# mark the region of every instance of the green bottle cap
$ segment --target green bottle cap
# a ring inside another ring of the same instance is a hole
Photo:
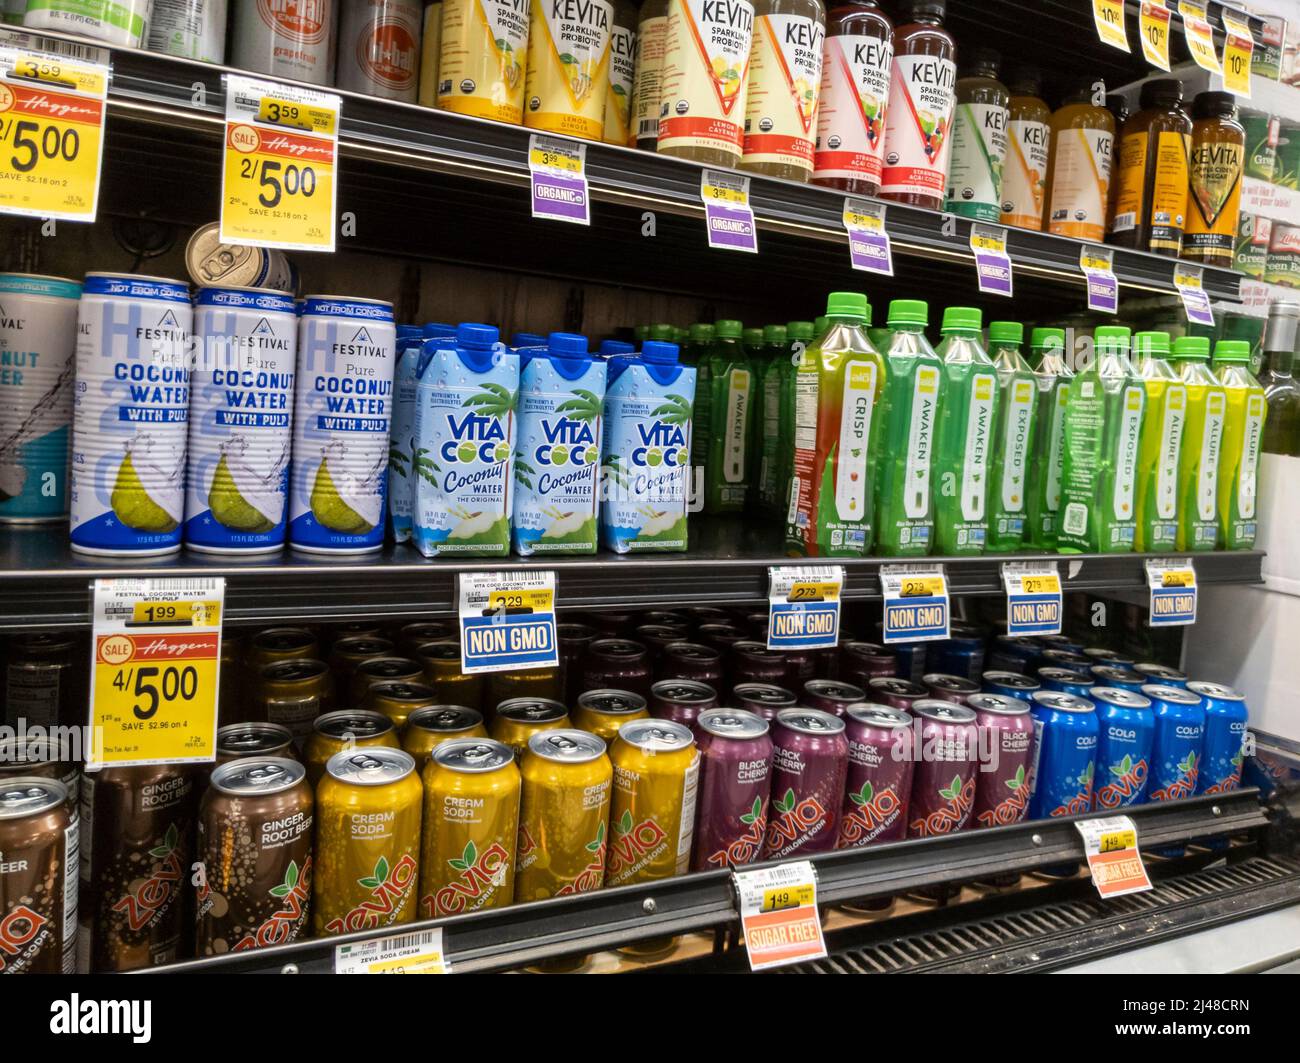
[[[675,327],[674,331],[675,335],[675,342],[679,345],[683,344],[689,340],[689,329],[682,327]]]
[[[712,340],[714,335],[714,325],[707,323],[693,323],[689,329],[689,339],[694,342],[707,342]]]
[[[714,334],[717,339],[741,339],[744,331],[742,322],[734,319],[724,319],[714,322]]]
[[[923,328],[928,324],[928,305],[925,301],[906,299],[895,299],[890,302],[887,317],[887,324],[891,329],[906,326],[919,326]]]
[[[982,324],[982,313],[979,309],[966,307],[949,307],[944,310],[941,329],[941,333],[955,332],[978,332]]]
[[[988,330],[990,344],[996,344],[1018,346],[1023,343],[1024,331],[1022,323],[1007,321],[995,321],[989,323]]]
[[[822,315],[815,318],[814,323],[814,335],[819,336],[824,334],[828,326],[828,320],[826,316]]]
[[[746,347],[755,348],[762,345],[763,341],[763,330],[760,328],[752,327],[743,329],[743,342]]]
[[[1045,350],[1051,348],[1059,348],[1063,350],[1065,345],[1065,329],[1050,327],[1039,327],[1033,329],[1031,335],[1031,347],[1036,350]]]
[[[1251,344],[1244,340],[1219,340],[1214,349],[1213,358],[1216,363],[1249,364],[1251,360]]]
[[[786,327],[788,341],[801,341],[806,342],[812,339],[814,332],[814,323],[807,321],[790,321]]]
[[[1171,348],[1169,333],[1161,331],[1142,331],[1134,334],[1132,338],[1132,350],[1135,355],[1162,357],[1168,357]]]
[[[1094,343],[1097,348],[1117,349],[1123,351],[1129,350],[1131,330],[1124,326],[1099,326],[1094,331]]]
[[[1173,340],[1172,355],[1175,360],[1182,360],[1208,361],[1210,356],[1210,342],[1207,336],[1182,336]]]
[[[649,338],[654,341],[665,342],[676,342],[676,327],[670,324],[661,324],[652,324],[649,329]]]
[[[634,337],[638,344],[648,338],[650,333],[650,325],[637,325],[634,329]]]
[[[864,294],[851,292],[833,292],[828,295],[826,317],[848,317],[860,322],[866,319],[868,308],[867,298]]]
[[[787,341],[787,329],[785,325],[769,324],[762,329],[764,343],[770,345],[785,344]]]

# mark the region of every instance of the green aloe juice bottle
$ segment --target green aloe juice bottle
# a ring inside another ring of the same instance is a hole
[[[1065,329],[1045,327],[1032,330],[1030,348],[1036,393],[1033,442],[1026,492],[1028,501],[1026,537],[1028,545],[1041,550],[1055,551],[1058,545],[1059,523],[1065,453],[1066,411],[1070,385],[1074,375],[1065,357]]]
[[[987,549],[991,552],[1015,552],[1024,544],[1028,506],[1028,489],[1038,394],[1034,373],[1020,352],[1024,331],[1021,323],[999,321],[988,324],[990,354],[998,375],[999,399],[989,495],[989,526]]]
[[[1220,537],[1218,506],[1218,487],[1223,448],[1227,400],[1225,391],[1210,368],[1210,342],[1207,336],[1183,336],[1173,342],[1174,367],[1187,391],[1187,417],[1178,475],[1179,523],[1176,547],[1179,551],[1207,551],[1215,549]]]
[[[1214,371],[1227,396],[1222,463],[1220,468],[1218,494],[1223,548],[1230,550],[1253,550],[1257,531],[1257,486],[1259,459],[1267,410],[1263,388],[1250,371],[1251,343],[1243,340],[1220,340],[1214,348]]]
[[[1170,338],[1166,332],[1139,332],[1133,336],[1132,349],[1134,366],[1145,387],[1147,407],[1140,439],[1137,487],[1137,519],[1135,547],[1138,551],[1169,552],[1176,547],[1179,511],[1178,476],[1188,411],[1188,390],[1167,360],[1170,353]]]
[[[752,366],[742,341],[742,324],[735,320],[719,320],[714,324],[714,341],[698,368],[695,434],[692,445],[693,464],[704,469],[704,512],[712,514],[735,513],[744,509],[751,478],[748,447],[754,395]]]

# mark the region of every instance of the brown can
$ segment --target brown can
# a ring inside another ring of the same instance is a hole
[[[362,661],[353,674],[350,693],[350,704],[357,708],[368,708],[368,694],[371,687],[378,683],[390,681],[409,683],[421,682],[425,676],[420,663],[407,657],[385,656]]]
[[[282,660],[315,659],[319,657],[319,644],[315,635],[307,629],[298,627],[280,627],[262,630],[252,637],[245,652],[245,664],[249,675],[256,681],[266,665]]]
[[[299,759],[292,743],[292,735],[285,726],[262,721],[252,721],[225,725],[218,728],[216,739],[216,757],[213,765],[201,765],[196,768],[196,787],[201,799],[209,784],[211,775],[217,766],[233,761],[255,757],[283,757],[291,759]]]
[[[73,973],[76,963],[78,888],[78,819],[68,809],[68,790],[59,780],[28,776],[0,779],[0,974],[39,973],[48,974]]]
[[[325,765],[335,754],[354,748],[381,746],[400,748],[396,728],[392,720],[382,713],[370,710],[356,710],[346,709],[333,711],[317,718],[305,747],[303,759],[309,784],[314,789],[325,773]]]
[[[416,649],[415,657],[423,667],[425,680],[437,693],[439,703],[463,705],[483,712],[483,683],[482,675],[462,673],[461,668],[461,644],[454,640],[442,640],[423,644]]]
[[[183,918],[194,847],[195,799],[193,770],[179,765],[109,767],[84,775],[81,784],[81,838],[78,969],[96,972],[122,972],[174,962],[186,954],[193,937]]]
[[[214,770],[210,787],[202,800],[196,848],[203,873],[196,890],[196,924],[195,955],[200,957],[288,943],[298,939],[309,924],[312,864],[313,795],[303,765],[287,758],[257,757],[224,764]]]
[[[17,728],[21,719],[28,728],[84,724],[88,694],[88,658],[77,659],[77,641],[70,636],[59,633],[38,632],[14,636],[9,642],[5,682],[5,704],[3,716],[6,723]]]
[[[321,661],[309,659],[293,659],[273,662],[262,669],[254,702],[255,718],[286,726],[300,745],[310,733],[315,718],[334,707],[334,682],[328,667]]]
[[[27,735],[0,741],[0,784],[19,777],[37,777],[59,780],[67,788],[69,806],[75,815],[79,805],[80,766],[76,761],[60,759],[57,745],[48,738],[37,735]]]

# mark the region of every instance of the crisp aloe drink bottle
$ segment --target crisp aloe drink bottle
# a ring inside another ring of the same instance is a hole
[[[1027,544],[1037,549],[1053,551],[1057,549],[1065,450],[1065,416],[1071,381],[1074,375],[1065,358],[1065,332],[1062,328],[1034,328],[1031,337],[1030,354],[1036,391],[1036,404],[1032,450],[1027,486]]]
[[[696,438],[697,445],[704,436],[704,445],[692,448],[693,457],[698,454],[703,457],[704,477],[704,512],[713,514],[734,513],[744,511],[752,477],[749,446],[754,405],[754,375],[750,359],[741,340],[741,326],[739,321],[724,320],[715,323],[713,344],[699,367],[701,386],[697,400],[697,419],[702,418],[705,428]]]
[[[1219,518],[1222,528],[1222,547],[1229,550],[1253,550],[1257,531],[1257,484],[1259,459],[1267,408],[1263,388],[1250,371],[1251,351],[1249,342],[1242,340],[1220,340],[1214,348],[1214,371],[1226,394],[1225,430],[1218,489]]]
[[[1179,515],[1176,548],[1180,551],[1206,551],[1215,549],[1220,536],[1218,509],[1218,487],[1223,448],[1227,399],[1225,391],[1210,368],[1210,340],[1206,337],[1185,336],[1174,340],[1172,354],[1174,367],[1187,391],[1187,418],[1178,474]]]
[[[1018,322],[997,321],[989,324],[990,354],[998,376],[999,398],[989,495],[989,526],[987,548],[990,552],[1014,552],[1023,546],[1028,505],[1028,487],[1038,395],[1034,373],[1020,352],[1024,327]]]
[[[756,487],[750,494],[760,512],[780,513],[783,500],[779,494],[779,464],[777,460],[780,426],[780,364],[787,360],[788,342],[786,325],[769,325],[764,328],[764,346],[761,358],[755,362],[754,411],[752,418],[751,451]]]
[[[1135,548],[1140,551],[1167,552],[1176,548],[1179,509],[1178,474],[1186,427],[1188,399],[1186,386],[1168,361],[1171,340],[1166,332],[1139,332],[1132,337],[1133,366],[1145,386],[1147,405],[1140,439],[1137,490],[1137,521]]]
[[[789,550],[811,556],[863,556],[872,546],[873,475],[877,450],[874,417],[884,375],[884,361],[866,336],[867,300],[862,294],[838,292],[828,296],[828,331],[805,350],[795,375],[796,407],[794,472],[785,538]]]
[[[988,499],[999,389],[998,374],[981,341],[981,312],[975,308],[951,307],[945,310],[941,332],[943,340],[937,353],[943,364],[943,380],[933,489],[937,551],[945,555],[972,555],[984,552],[988,531]]]
[[[891,333],[889,348],[884,352],[885,378],[876,417],[879,423],[880,440],[876,486],[876,530],[879,553],[886,556],[923,556],[929,553],[934,535],[934,515],[931,503],[931,477],[942,388],[942,364],[923,333],[928,321],[928,304],[918,300],[893,300],[889,306],[888,323]]]
[[[1136,530],[1137,471],[1140,437],[1146,401],[1145,388],[1133,370],[1128,354],[1130,329],[1120,326],[1099,326],[1094,333],[1094,356],[1090,365],[1071,381],[1067,407],[1063,496],[1058,549],[1064,553],[1121,553],[1133,550]]]

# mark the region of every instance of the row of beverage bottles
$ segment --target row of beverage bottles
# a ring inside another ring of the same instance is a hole
[[[950,643],[905,648],[902,654],[857,640],[818,654],[777,654],[742,636],[759,618],[721,610],[595,615],[567,624],[563,670],[483,679],[460,674],[449,623],[429,620],[390,630],[361,623],[319,632],[293,627],[225,635],[221,716],[248,717],[220,728],[214,768],[112,768],[84,776],[59,758],[37,728],[0,746],[0,830],[4,830],[4,926],[23,930],[0,950],[10,970],[70,970],[78,939],[81,969],[121,970],[292,941],[301,935],[343,933],[753,862],[1050,816],[1231,789],[1239,784],[1246,712],[1239,696],[1171,669],[1065,639],[985,641],[978,629],[959,632]],[[7,688],[33,689],[20,680],[35,654],[11,647]],[[953,668],[953,674],[925,673],[918,684],[899,673],[929,666]],[[597,638],[597,625],[646,639]],[[63,888],[27,890],[25,875]]]

